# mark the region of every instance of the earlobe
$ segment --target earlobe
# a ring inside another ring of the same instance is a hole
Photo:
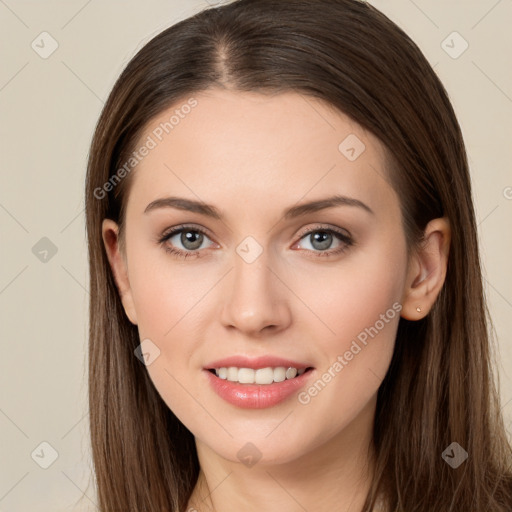
[[[133,298],[128,276],[127,262],[119,244],[119,227],[117,223],[110,219],[104,219],[102,225],[102,235],[103,241],[109,262],[120,297],[126,314],[131,323],[137,326],[137,321]]]
[[[444,284],[447,269],[451,236],[450,224],[447,218],[443,217],[431,220],[425,229],[423,244],[411,255],[403,295],[401,316],[408,320],[419,320],[428,314]]]

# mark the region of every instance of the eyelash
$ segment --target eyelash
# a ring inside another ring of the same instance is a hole
[[[184,251],[168,245],[165,243],[171,238],[178,233],[189,231],[199,233],[209,238],[208,234],[200,228],[193,226],[181,225],[173,228],[162,236],[158,241],[163,247],[166,252],[171,254],[176,257],[185,259],[191,257],[195,258],[200,256],[200,251]],[[342,232],[332,228],[327,228],[320,226],[317,226],[304,232],[299,236],[299,241],[307,236],[317,232],[320,232],[332,234],[346,245],[337,249],[326,251],[308,251],[313,253],[315,257],[326,257],[338,255],[346,251],[355,244],[351,237]]]

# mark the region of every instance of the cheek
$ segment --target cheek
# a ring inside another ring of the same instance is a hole
[[[164,265],[156,258],[151,262],[145,257],[143,265],[138,267],[134,258],[133,273],[131,282],[137,316],[140,340],[149,339],[156,345],[158,355],[146,369],[157,391],[162,399],[178,418],[187,426],[194,423],[193,417],[199,416],[203,422],[208,420],[200,415],[204,412],[190,396],[199,396],[195,379],[199,372],[195,356],[204,337],[201,333],[205,319],[204,311],[201,307],[201,299],[211,287],[210,279],[194,279],[194,274],[189,271],[180,271],[179,265]]]
[[[214,276],[192,270],[189,263],[182,263],[172,262],[171,257],[166,255],[163,249],[145,248],[139,250],[135,247],[132,252],[129,270],[130,283],[137,316],[138,325],[142,335],[149,337],[153,336],[162,339],[170,339],[173,333],[181,327],[181,322],[194,326],[198,325],[198,321],[190,322],[200,309],[200,302],[214,282]]]
[[[381,241],[345,260],[337,267],[311,274],[307,283],[297,293],[309,298],[310,309],[315,311],[329,331],[319,324],[323,334],[318,336],[316,342],[316,352],[321,358],[322,364],[318,372],[316,384],[299,397],[299,403],[306,405],[315,402],[311,409],[327,412],[335,403],[345,418],[354,417],[378,389],[389,367],[393,353],[396,334],[400,317],[402,293],[406,269],[406,257],[405,246],[386,244]],[[333,428],[340,425],[336,423],[344,418],[331,416]]]
[[[389,323],[398,323],[400,305],[406,272],[406,255],[405,244],[397,237],[397,243],[393,245],[381,237],[360,248],[330,267],[322,265],[301,270],[300,275],[308,276],[307,280],[295,278],[294,288],[310,309],[316,313],[326,328],[319,324],[323,334],[319,338],[329,339],[329,350],[342,348],[359,334],[379,321],[378,326],[387,335],[387,327]],[[385,315],[383,327],[381,320],[381,315]],[[314,318],[308,314],[307,319]]]

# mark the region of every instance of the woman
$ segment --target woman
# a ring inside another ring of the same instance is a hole
[[[90,152],[86,194],[91,284],[90,323],[90,410],[92,443],[100,510],[166,511],[205,510],[474,511],[509,511],[512,506],[511,454],[493,381],[475,221],[465,149],[461,132],[444,88],[417,46],[392,22],[372,6],[356,0],[241,0],[200,13],[162,32],[137,53],[117,81],[100,118]]]

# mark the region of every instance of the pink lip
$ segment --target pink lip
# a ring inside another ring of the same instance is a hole
[[[288,379],[282,382],[267,385],[251,384],[242,384],[221,379],[211,372],[207,370],[203,370],[213,389],[219,396],[229,403],[241,408],[252,409],[260,409],[272,407],[282,402],[303,387],[314,371],[307,371],[301,375],[292,379]]]
[[[217,376],[208,369],[227,367],[249,368],[256,369],[270,367],[293,367],[299,369],[311,368],[311,365],[269,356],[250,359],[242,356],[235,356],[215,361],[205,367],[203,371],[213,390],[222,398],[229,403],[241,408],[252,409],[260,409],[272,407],[282,402],[303,387],[314,372],[314,368],[305,372],[300,376],[280,382],[266,385],[254,384],[242,384],[217,377]]]
[[[291,360],[270,356],[262,356],[254,358],[250,358],[245,356],[233,356],[219,360],[214,361],[203,367],[206,369],[212,369],[226,367],[232,367],[258,369],[269,367],[284,367],[286,368],[293,367],[299,370],[303,368],[311,367],[312,365]]]

